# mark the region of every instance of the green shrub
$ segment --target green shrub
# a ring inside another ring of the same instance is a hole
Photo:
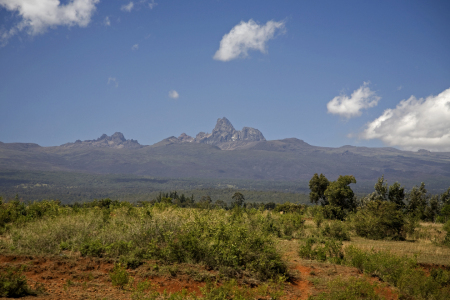
[[[30,203],[26,204],[18,199],[18,195],[16,198],[6,203],[0,202],[0,228],[4,229],[8,223],[23,223],[30,222],[34,220],[40,219],[46,216],[55,216],[60,214],[61,210],[60,201],[48,200],[37,201]]]
[[[122,267],[120,263],[116,264],[109,274],[109,276],[111,280],[113,286],[117,286],[120,288],[124,288],[124,286],[128,284],[130,279],[128,273],[124,267]]]
[[[334,221],[330,223],[327,223],[323,229],[322,228],[321,234],[326,237],[331,238],[342,241],[349,241],[350,239],[350,234],[344,222],[340,221]]]
[[[141,258],[133,254],[128,254],[130,255],[121,256],[119,259],[120,264],[124,266],[128,269],[135,269],[141,265],[143,264],[143,262]]]
[[[332,239],[313,237],[306,239],[302,244],[299,249],[299,255],[303,258],[316,260],[320,261],[324,261],[328,260],[335,263],[339,263],[343,260],[342,242]]]
[[[384,251],[374,252],[376,251],[366,252],[352,246],[345,248],[345,256],[344,263],[351,266],[357,267],[360,271],[370,275],[378,277],[383,281],[387,282],[398,288],[402,296],[401,299],[411,299],[411,297],[418,299],[427,299],[442,300],[447,299],[450,292],[448,277],[450,276],[447,271],[432,271],[429,277],[425,272],[417,266],[417,262],[415,258],[402,257],[396,256]]]
[[[340,277],[328,283],[328,292],[323,292],[316,296],[310,296],[308,300],[348,300],[371,299],[369,300],[386,299],[377,294],[377,284],[368,282],[365,278],[354,278],[342,279]]]
[[[397,204],[390,202],[377,200],[367,202],[365,206],[361,209],[353,216],[352,221],[354,227],[357,235],[371,239],[377,240],[380,239],[404,240],[406,236],[405,217],[401,211],[397,210]]]
[[[410,269],[413,269],[417,267],[417,262],[414,258],[400,257],[384,251],[373,251],[367,252],[351,245],[345,248],[345,264],[347,264],[356,267],[360,271],[379,278],[396,286],[405,272]]]
[[[233,269],[236,275],[247,270],[259,279],[266,280],[274,277],[279,274],[287,274],[287,268],[274,246],[272,239],[268,236],[257,231],[251,231],[238,220],[226,222],[220,221],[213,224],[206,223],[206,219],[199,218],[195,222],[187,223],[177,232],[165,232],[159,235],[158,239],[154,240],[149,244],[148,255],[152,258],[160,259],[167,262],[173,262],[202,263],[214,269],[220,270]],[[234,214],[229,218],[237,218]]]
[[[278,232],[278,237],[291,238],[294,234],[296,232],[302,229],[303,229],[304,221],[301,215],[297,213],[286,213],[281,215],[280,215],[278,219],[275,221],[277,228],[278,226],[277,234]]]
[[[442,223],[447,223],[445,222],[450,221],[450,203],[448,203],[443,206],[440,212],[440,214],[437,218],[436,221]]]
[[[348,210],[336,205],[325,205],[327,206],[323,206],[323,215],[325,219],[334,220],[341,220],[341,221],[345,219],[349,213],[349,211]]]
[[[59,248],[60,246],[60,250],[62,251],[67,250],[71,250],[72,248],[72,247],[71,243],[67,242],[61,242]]]
[[[32,290],[28,285],[25,276],[23,276],[21,268],[15,268],[9,267],[5,270],[0,270],[0,297],[16,298],[25,296],[30,295],[37,296],[37,291]]]
[[[107,257],[120,261],[124,267],[134,268],[144,259],[157,259],[164,263],[200,263],[216,270],[221,270],[233,276],[250,274],[261,281],[287,274],[287,267],[274,245],[274,235],[289,238],[303,227],[303,219],[299,213],[273,214],[252,209],[248,210],[240,207],[228,211],[214,210],[182,209],[170,204],[158,203],[153,206],[137,207],[120,206],[116,208],[98,207],[83,207],[75,209],[69,208],[64,214],[49,218],[42,218],[23,226],[14,226],[11,230],[11,240],[7,241],[7,247],[14,248],[17,253],[28,254],[58,254],[61,250],[78,249],[82,256]],[[110,217],[105,223],[102,212],[107,210]]]
[[[100,240],[91,240],[86,242],[81,245],[80,250],[81,256],[103,257],[106,251],[106,248]]]
[[[448,232],[447,233],[444,239],[443,244],[445,246],[446,246],[450,247],[450,220],[448,221],[447,221],[443,227],[444,230]]]
[[[442,286],[450,286],[450,271],[447,271],[440,268],[436,268],[438,269],[432,269],[430,272],[430,276],[437,282]]]
[[[296,204],[288,202],[286,202],[282,204],[276,204],[276,206],[274,208],[274,212],[294,213],[302,214],[305,210],[305,205],[300,204]]]

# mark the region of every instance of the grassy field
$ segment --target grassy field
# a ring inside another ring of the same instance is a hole
[[[181,208],[169,203],[145,203],[138,207],[127,202],[103,200],[76,206],[65,206],[53,201],[36,202],[28,205],[19,202],[1,203],[0,268],[0,295],[10,297],[19,294],[36,299],[351,299],[445,299],[450,289],[450,247],[443,245],[446,233],[442,224],[422,223],[402,241],[372,240],[357,236],[351,221],[324,220],[317,222],[314,210],[303,205],[291,204],[279,205],[272,210],[236,208],[226,209]]]

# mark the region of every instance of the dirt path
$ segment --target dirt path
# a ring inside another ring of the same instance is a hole
[[[311,268],[300,265],[302,264],[297,263],[291,268],[298,272],[300,278],[292,281],[291,285],[295,292],[299,297],[299,299],[306,300],[311,294],[312,284],[307,279],[310,274],[311,270]]]

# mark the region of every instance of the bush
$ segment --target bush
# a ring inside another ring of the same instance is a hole
[[[34,255],[39,254],[57,254],[64,250],[79,250],[82,256],[107,257],[121,262],[124,267],[133,268],[140,264],[142,259],[157,259],[164,263],[198,263],[203,264],[214,270],[221,270],[232,276],[250,275],[260,280],[265,280],[287,274],[287,267],[275,247],[274,236],[290,237],[304,225],[301,215],[297,213],[275,214],[237,207],[230,211],[185,209],[159,202],[153,206],[133,207],[121,206],[116,208],[104,201],[102,209],[98,206],[69,209],[66,214],[50,218],[43,218],[22,226],[14,226],[11,230],[11,238],[5,247],[14,248],[17,253]],[[102,212],[107,210],[110,217],[105,223]]]
[[[350,300],[369,299],[374,300],[381,299],[385,299],[377,295],[377,284],[368,282],[368,281],[362,278],[352,278],[346,279],[338,278],[328,283],[328,292],[323,292],[316,296],[312,296],[308,299],[313,300]]]
[[[444,239],[443,244],[444,245],[450,247],[450,220],[446,222],[443,228],[443,229],[448,232],[447,233]]]
[[[303,228],[304,222],[304,221],[301,215],[297,213],[287,213],[280,215],[280,217],[275,221],[279,229],[277,230],[278,234],[278,238],[279,237],[291,238],[295,232]]]
[[[410,269],[413,269],[417,267],[417,262],[414,258],[400,257],[393,255],[389,252],[381,251],[377,252],[373,251],[369,252],[364,251],[353,246],[348,246],[345,250],[345,258],[344,263],[357,268],[360,272],[379,277],[382,280],[390,283],[396,286],[405,272]]]
[[[333,221],[335,222],[327,223],[321,232],[323,236],[334,239],[342,241],[349,241],[350,239],[350,235],[348,230],[344,222],[340,221]]]
[[[120,264],[124,266],[128,269],[135,269],[141,265],[143,264],[143,263],[142,259],[134,254],[129,254],[131,255],[127,255],[121,256],[119,260]]]
[[[449,272],[441,270],[431,271],[431,276],[427,276],[424,270],[420,269],[417,264],[415,258],[411,258],[395,256],[388,252],[381,251],[377,252],[374,251],[366,252],[352,246],[345,248],[345,256],[344,263],[351,266],[357,267],[360,271],[370,275],[378,277],[383,281],[387,282],[396,287],[400,290],[401,295],[400,299],[411,299],[411,297],[419,299],[427,299],[442,300],[447,299],[450,292],[449,282],[448,278],[450,277]]]
[[[266,280],[287,272],[287,267],[275,249],[273,241],[269,236],[258,231],[250,231],[242,222],[242,217],[232,214],[229,221],[220,221],[209,225],[205,218],[199,218],[194,222],[185,223],[178,232],[164,232],[152,241],[147,252],[150,258],[154,258],[169,262],[203,263],[216,270],[226,270],[231,268],[236,275],[245,271],[251,273],[260,280]]]
[[[125,268],[122,267],[120,263],[118,265],[117,263],[109,274],[113,286],[117,286],[120,288],[122,288],[129,283],[129,275]]]
[[[441,214],[437,217],[436,221],[442,223],[447,223],[445,222],[450,221],[450,203],[444,205],[441,210],[440,213]]]
[[[308,211],[312,217],[317,228],[321,228],[320,227],[324,220],[323,207],[321,206],[311,206],[313,207],[309,207]]]
[[[31,295],[36,296],[37,292],[33,290],[28,286],[26,278],[22,274],[22,270],[19,268],[15,268],[9,267],[5,270],[0,271],[0,297],[16,298]]]
[[[333,205],[327,205],[323,207],[323,215],[325,219],[334,220],[341,220],[341,221],[345,219],[349,213],[349,211],[339,206]]]
[[[81,256],[103,257],[106,251],[106,247],[104,246],[100,240],[93,240],[86,242],[81,245],[80,250]]]
[[[11,223],[23,223],[28,222],[42,218],[45,216],[54,216],[60,214],[60,201],[48,200],[36,201],[27,205],[19,200],[17,195],[15,199],[6,203],[0,202],[0,228],[5,228],[6,224]]]
[[[303,258],[324,261],[328,260],[335,263],[339,263],[343,260],[342,242],[332,239],[320,238],[312,237],[306,239],[299,249],[299,255]]]
[[[352,221],[354,227],[357,235],[371,239],[377,240],[380,239],[401,240],[405,239],[407,230],[406,226],[405,217],[401,211],[397,210],[397,204],[390,202],[377,200],[367,202],[365,206],[361,209],[353,216]]]

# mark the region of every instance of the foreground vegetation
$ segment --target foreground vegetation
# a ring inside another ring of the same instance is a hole
[[[401,299],[447,299],[450,292],[450,214],[449,191],[437,196],[428,195],[424,185],[414,188],[407,194],[398,183],[388,187],[381,177],[375,186],[375,192],[357,200],[349,185],[357,180],[351,177],[343,177],[332,183],[323,176],[315,175],[310,182],[311,189],[310,200],[319,204],[309,207],[301,204],[253,203],[247,201],[242,193],[234,192],[228,201],[212,201],[211,197],[204,196],[196,201],[193,195],[187,196],[175,192],[158,194],[152,201],[141,201],[135,204],[107,199],[64,205],[57,201],[48,200],[24,204],[18,197],[9,201],[0,201],[0,252],[4,255],[12,254],[16,255],[91,258],[105,261],[114,265],[109,271],[109,281],[119,289],[129,291],[134,299],[254,299],[261,296],[275,299],[292,295],[284,290],[300,280],[312,280],[316,289],[310,295],[310,299],[384,299],[379,290],[389,288]],[[294,260],[285,258],[288,252],[281,245],[293,245],[297,256],[306,261],[328,264],[356,268],[363,276],[354,278],[341,276],[325,281],[315,278],[314,272],[310,271],[311,278],[301,277],[292,270]],[[20,296],[42,292],[29,287],[20,269],[1,269],[0,285],[3,296]],[[174,276],[182,274],[203,283],[199,293],[185,290],[169,293],[160,291],[149,278],[165,275]],[[416,247],[425,247],[435,252],[437,256],[421,255]],[[77,285],[69,280],[66,288]]]

